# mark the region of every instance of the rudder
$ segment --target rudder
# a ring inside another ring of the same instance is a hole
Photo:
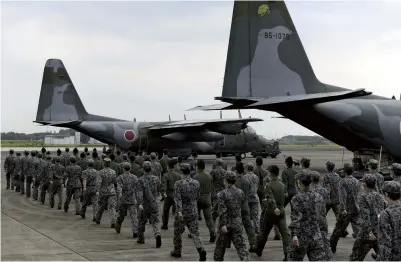
[[[88,114],[84,107],[78,94],[74,86],[62,61],[58,59],[48,59],[45,65],[44,70],[39,101],[36,119],[37,122],[44,121],[73,121],[82,119],[82,117]]]
[[[222,97],[245,98],[263,98],[293,95],[300,95],[326,92],[325,85],[318,81],[314,73],[284,1],[235,1],[234,5],[230,35],[224,79]]]

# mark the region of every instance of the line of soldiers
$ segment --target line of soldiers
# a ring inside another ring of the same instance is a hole
[[[12,150],[6,160],[7,187],[24,193],[24,185],[26,179],[26,195],[30,198],[30,188],[33,183],[33,199],[38,200],[37,193],[41,187],[40,201],[44,204],[46,192],[50,191],[50,206],[54,208],[54,196],[58,194],[59,202],[58,209],[61,209],[63,187],[66,187],[67,198],[63,205],[66,213],[72,197],[75,201],[76,213],[85,219],[86,208],[91,202],[93,206],[93,221],[99,224],[104,210],[108,208],[111,219],[110,224],[119,234],[125,217],[128,213],[131,219],[133,237],[140,243],[144,243],[145,224],[149,221],[152,226],[157,248],[161,246],[161,234],[159,229],[158,196],[164,203],[161,229],[168,230],[169,208],[173,207],[174,219],[174,250],[169,253],[174,257],[182,257],[182,236],[186,226],[202,261],[206,261],[206,253],[202,240],[199,236],[199,222],[202,210],[210,235],[210,243],[216,242],[213,260],[220,261],[224,260],[225,249],[233,243],[241,261],[250,261],[250,252],[262,256],[268,236],[272,228],[276,227],[276,238],[280,237],[283,243],[284,260],[302,260],[306,254],[310,260],[331,260],[340,237],[345,236],[347,225],[351,223],[356,240],[349,260],[363,260],[372,247],[378,254],[373,256],[378,260],[401,260],[400,238],[401,212],[400,196],[401,164],[392,164],[393,181],[384,183],[383,177],[376,171],[378,162],[374,159],[369,162],[370,170],[362,179],[364,190],[360,195],[360,182],[353,177],[354,168],[346,163],[344,167],[345,176],[342,180],[334,171],[335,164],[329,161],[326,165],[327,173],[322,180],[318,172],[310,170],[310,160],[306,158],[301,159],[301,172],[293,170],[293,160],[289,156],[285,161],[287,167],[281,174],[278,166],[272,165],[266,170],[262,168],[263,161],[260,157],[256,159],[256,167],[251,163],[244,165],[238,155],[235,166],[229,172],[219,153],[210,174],[205,172],[205,162],[194,153],[189,164],[182,163],[182,159],[169,159],[167,150],[163,150],[163,157],[158,161],[156,154],[122,154],[118,151],[116,156],[107,151],[100,159],[95,149],[91,157],[87,149],[78,158],[78,150],[74,148],[72,156],[67,148],[62,156],[59,149],[55,158],[43,148],[41,153],[31,152],[31,157],[25,152],[26,157],[14,156]],[[338,221],[329,240],[326,215],[331,208],[335,213]],[[289,202],[291,206],[291,224],[287,228],[285,208]],[[248,238],[248,249],[243,234],[244,227]]]

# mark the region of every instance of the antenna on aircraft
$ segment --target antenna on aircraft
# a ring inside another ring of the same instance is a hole
[[[184,113],[184,120],[186,120],[186,115]]]
[[[169,114],[169,120],[171,123],[171,116]]]
[[[134,117],[133,122],[136,122],[136,118],[135,119]]]
[[[393,94],[392,98],[394,101],[396,99],[394,95]]]
[[[220,111],[220,119],[222,119],[222,111]]]
[[[242,119],[242,116],[240,110],[238,110],[238,114],[240,119]]]

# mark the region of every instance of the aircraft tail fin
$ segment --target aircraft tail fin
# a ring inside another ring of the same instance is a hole
[[[293,22],[284,1],[235,1],[234,5],[223,86],[222,97],[242,99],[251,98],[262,98],[301,95],[326,92],[326,85],[319,82],[315,75]]]
[[[48,59],[45,65],[44,69],[38,108],[35,122],[41,123],[52,122],[60,122],[79,121],[88,114],[74,86],[62,61],[58,59]]]

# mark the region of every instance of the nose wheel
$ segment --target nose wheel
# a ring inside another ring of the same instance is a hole
[[[246,158],[246,154],[244,153],[241,154],[241,159],[245,159]]]

